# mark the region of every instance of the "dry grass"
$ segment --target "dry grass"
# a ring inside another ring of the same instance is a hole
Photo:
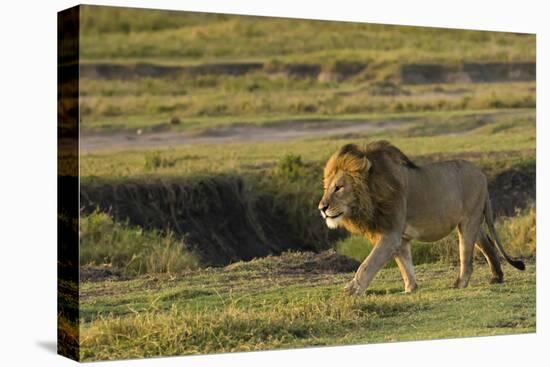
[[[505,60],[530,60],[535,58],[535,36],[498,32],[490,32],[436,28],[380,25],[376,24],[285,19],[281,18],[208,14],[84,6],[82,12],[81,58],[85,59],[126,61],[131,60],[149,61],[154,60],[175,63],[186,63],[228,60],[270,60],[276,58],[284,61],[332,64],[336,61],[358,61],[362,62],[406,60],[413,62],[445,62]]]
[[[496,226],[501,238],[501,240],[506,249],[509,249],[509,253],[513,256],[524,258],[534,258],[536,255],[536,214],[535,205],[533,204],[523,211],[518,211],[515,217],[503,218],[498,221]]]
[[[169,122],[172,117],[176,116],[183,121],[176,129],[187,130],[252,121],[256,124],[275,115],[279,118],[343,116],[388,113],[397,113],[518,108],[532,108],[536,106],[534,82],[496,83],[444,86],[410,86],[405,88],[406,93],[394,95],[379,95],[369,83],[345,83],[329,86],[313,81],[301,81],[275,82],[265,77],[244,76],[240,77],[223,77],[211,77],[213,83],[206,86],[197,85],[196,81],[187,78],[171,79],[149,83],[147,79],[136,81],[102,81],[82,80],[81,117],[83,130],[119,130],[145,128]],[[147,90],[140,94],[141,89]]]
[[[163,233],[156,231],[146,231],[136,226],[115,222],[107,213],[95,212],[89,215],[83,215],[80,219],[80,259],[81,265],[107,265],[114,270],[128,276],[133,276],[146,273],[178,273],[182,271],[197,268],[199,264],[199,259],[184,243],[181,239],[176,238],[171,232]]]
[[[412,295],[401,294],[402,281],[397,269],[385,269],[379,272],[366,297],[343,297],[341,288],[353,273],[305,275],[272,273],[272,267],[252,269],[229,268],[196,272],[171,280],[160,278],[142,278],[126,282],[85,283],[83,287],[82,317],[86,320],[81,327],[81,351],[83,360],[113,359],[274,349],[324,345],[334,345],[535,332],[535,268],[530,264],[524,273],[505,265],[506,283],[499,285],[488,285],[490,274],[487,266],[477,266],[468,289],[458,290],[449,288],[458,270],[454,267],[432,264],[416,266],[420,289]]]

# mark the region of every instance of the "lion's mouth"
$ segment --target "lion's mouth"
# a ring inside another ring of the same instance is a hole
[[[339,212],[341,213],[332,216],[327,214],[325,214],[326,216],[326,218],[333,219],[340,217],[343,213],[344,212]]]

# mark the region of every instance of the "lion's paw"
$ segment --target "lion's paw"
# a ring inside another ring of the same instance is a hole
[[[352,296],[356,295],[360,295],[364,294],[365,290],[360,287],[360,286],[355,278],[354,277],[344,288],[344,292],[348,295]]]

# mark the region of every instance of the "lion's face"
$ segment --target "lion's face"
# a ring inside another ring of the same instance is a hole
[[[355,199],[353,184],[351,177],[343,171],[339,170],[329,177],[325,177],[324,184],[324,194],[318,206],[322,216],[325,220],[328,227],[331,228],[337,228],[345,217],[349,215]]]

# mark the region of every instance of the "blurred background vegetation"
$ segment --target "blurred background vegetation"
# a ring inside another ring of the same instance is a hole
[[[531,107],[535,106],[534,85],[535,35],[493,32],[276,18],[102,7],[83,6],[81,12],[81,106],[82,128],[101,131],[158,127],[176,120],[178,129],[198,129],[223,123],[251,122],[257,124],[267,121],[300,117],[323,118],[376,113]],[[513,89],[506,84],[511,80],[516,82]],[[492,83],[473,83],[487,80]]]

